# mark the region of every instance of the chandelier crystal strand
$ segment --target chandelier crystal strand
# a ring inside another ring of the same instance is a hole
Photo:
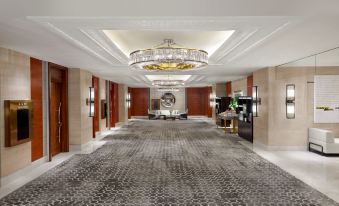
[[[184,81],[182,80],[154,80],[152,83],[153,86],[166,87],[184,86]]]
[[[158,91],[161,92],[178,92],[179,90],[179,88],[158,88]]]
[[[134,68],[143,69],[151,71],[179,71],[200,68],[206,66],[208,63],[208,53],[202,50],[190,49],[178,46],[173,41],[169,39],[165,39],[163,44],[153,49],[139,50],[135,51],[130,54],[130,66]]]

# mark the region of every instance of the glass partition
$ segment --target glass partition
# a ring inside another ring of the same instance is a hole
[[[316,56],[316,69],[314,77],[314,123],[339,123],[339,49],[334,49],[329,51],[321,53]]]
[[[296,60],[276,67],[275,75],[275,79],[278,85],[276,89],[278,101],[279,102],[284,101],[286,109],[286,119],[293,119],[299,116],[307,116],[314,123],[339,123],[339,47],[331,50]],[[295,93],[295,99],[291,100],[287,95],[292,92]]]

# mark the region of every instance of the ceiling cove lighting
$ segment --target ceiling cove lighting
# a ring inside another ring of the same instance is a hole
[[[295,117],[295,85],[293,84],[290,84],[286,85],[286,118],[289,119],[294,119]]]
[[[184,86],[184,84],[185,84],[183,80],[154,80],[152,83],[153,86],[165,87],[169,87]]]
[[[155,47],[150,49],[138,50],[130,53],[130,67],[135,68],[142,69],[150,71],[181,71],[195,69],[203,67],[208,65],[208,53],[202,50],[186,48],[178,45],[171,39],[165,39],[163,43]]]
[[[179,90],[179,88],[158,88],[158,91],[161,92],[178,92]]]

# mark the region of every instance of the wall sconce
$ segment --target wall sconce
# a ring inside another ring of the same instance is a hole
[[[295,117],[295,85],[293,84],[290,84],[286,85],[286,118],[289,119],[294,119]]]
[[[253,86],[252,89],[252,94],[253,102],[252,107],[253,117],[258,117],[258,105],[261,105],[261,98],[258,97],[258,86]]]
[[[130,93],[127,93],[126,100],[127,107],[130,108],[131,104],[131,97]]]
[[[214,94],[212,93],[210,93],[209,98],[210,103],[210,107],[214,107],[215,105],[215,100],[216,98]]]
[[[94,115],[94,104],[95,98],[94,89],[93,87],[89,87],[89,98],[86,99],[86,105],[90,106],[89,107],[89,117],[93,117]]]

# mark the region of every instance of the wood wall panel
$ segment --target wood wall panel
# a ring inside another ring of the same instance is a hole
[[[110,99],[109,97],[110,102],[109,107],[110,105],[110,110],[109,108],[110,114],[110,123],[111,127],[115,127],[115,123],[119,122],[119,84],[115,83],[110,81],[109,84],[109,91]]]
[[[252,96],[252,92],[253,82],[253,75],[249,76],[247,78],[247,96]]]
[[[226,82],[226,96],[228,97],[232,97],[232,82]]]
[[[212,87],[208,87],[206,88],[207,92],[206,95],[208,96],[205,98],[207,101],[205,105],[206,111],[206,115],[211,118],[212,116],[212,107],[210,105],[210,100],[209,98],[211,93],[212,95]]]
[[[119,122],[119,88],[118,88],[119,86],[116,82],[114,85],[114,98],[115,104],[114,102],[115,106],[114,109],[115,119],[115,123]]]
[[[110,106],[111,108],[110,102],[107,101],[110,101],[110,95],[109,93],[107,97],[107,87],[108,89],[108,93],[110,90],[109,91],[110,85],[110,81],[106,80],[105,81],[105,89],[106,97],[107,103],[106,101],[107,106],[106,110],[107,108],[106,115],[107,113],[106,120],[106,128],[109,128],[109,119],[111,119],[107,116],[110,115]]]
[[[110,81],[109,84],[110,102],[110,127],[115,127],[115,122],[116,124],[119,120],[119,106],[118,108],[119,103],[118,100],[119,102],[118,96],[119,98],[118,89],[118,84]]]
[[[110,101],[109,105],[110,107],[109,109],[110,113],[109,111],[110,119],[109,117],[110,122],[109,123],[109,127],[115,127],[115,122],[114,107],[115,107],[114,102],[114,83],[110,81],[109,82],[109,101]]]
[[[99,78],[95,76],[92,76],[92,86],[94,89],[94,115],[92,119],[93,123],[93,135],[92,133],[93,138],[95,138],[95,134],[100,130],[99,127],[100,114],[99,113],[100,96],[99,91]]]
[[[43,118],[42,97],[43,99],[42,93],[43,87],[42,89],[43,84],[42,77],[42,61],[37,59],[31,58],[30,61],[31,88],[31,99],[33,103],[34,114],[33,117],[33,138],[31,142],[31,161],[34,161],[43,157]]]
[[[146,116],[148,115],[149,99],[149,88],[130,88],[131,90],[131,116]]]
[[[209,105],[209,95],[211,91],[212,93],[212,88],[208,87],[199,87],[195,88],[186,88],[186,95],[187,101],[188,115],[200,115],[212,117],[212,110]]]

